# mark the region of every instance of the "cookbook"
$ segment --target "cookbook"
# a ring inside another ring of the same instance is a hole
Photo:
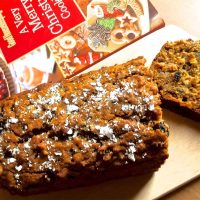
[[[164,26],[164,22],[152,4],[149,0],[88,0],[84,1],[80,0],[38,0],[34,1],[28,0],[17,0],[12,3],[6,0],[2,0],[0,7],[0,100],[12,94],[31,89],[42,83],[55,82],[62,80],[64,78],[70,78],[91,67],[95,64],[99,62],[127,46],[139,40]]]

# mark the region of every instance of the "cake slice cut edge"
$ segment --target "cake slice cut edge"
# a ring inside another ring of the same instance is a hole
[[[168,42],[164,44],[160,51],[155,58],[151,66],[154,73],[154,79],[158,86],[162,101],[164,107],[165,107],[183,115],[184,116],[191,118],[197,121],[200,121],[200,40],[195,40],[189,39],[187,40],[181,40],[172,42]]]

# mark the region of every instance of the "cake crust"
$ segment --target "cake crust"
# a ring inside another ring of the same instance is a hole
[[[167,126],[162,119],[162,111],[160,107],[160,98],[156,84],[152,80],[152,75],[150,71],[144,67],[145,59],[140,57],[123,64],[90,72],[74,78],[70,80],[64,80],[59,83],[42,85],[30,91],[15,95],[0,102],[0,185],[8,189],[11,193],[28,194],[85,185],[109,179],[134,175],[157,170],[168,156],[168,130]]]

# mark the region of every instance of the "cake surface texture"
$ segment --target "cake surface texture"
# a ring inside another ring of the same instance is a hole
[[[64,80],[59,83],[53,83],[39,86],[33,90],[21,93],[8,98],[0,102],[0,186],[8,189],[11,193],[29,194],[92,184],[110,179],[140,174],[157,170],[168,156],[168,128],[162,119],[162,111],[160,107],[160,99],[157,86],[152,80],[152,75],[150,71],[144,67],[145,60],[142,56],[123,64],[107,67],[78,76],[70,80]]]
[[[187,40],[183,40],[172,42],[168,42],[163,46],[158,54],[154,60],[151,67],[153,69],[154,73],[155,80],[158,85],[161,96],[162,101],[164,106],[173,110],[186,116],[191,117],[196,120],[200,121],[200,40],[193,40],[189,39]]]

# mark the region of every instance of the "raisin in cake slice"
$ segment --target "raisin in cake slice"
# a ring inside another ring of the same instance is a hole
[[[177,112],[182,114],[188,117],[191,117],[196,120],[200,121],[200,40],[194,41],[190,39],[188,40],[183,40],[172,42],[168,42],[163,46],[158,54],[154,60],[151,67],[153,69],[154,73],[155,80],[158,85],[160,93],[162,98],[163,104],[166,108],[170,108]]]
[[[60,83],[43,85],[30,91],[15,95],[0,102],[0,185],[5,188],[14,193],[27,194],[39,192],[49,191],[86,185],[115,178],[123,177],[150,172],[157,170],[164,162],[168,156],[168,130],[167,126],[162,119],[162,111],[160,107],[160,98],[156,84],[152,80],[150,71],[144,67],[145,60],[141,57],[123,64],[94,71],[93,71],[70,80],[64,80]]]

